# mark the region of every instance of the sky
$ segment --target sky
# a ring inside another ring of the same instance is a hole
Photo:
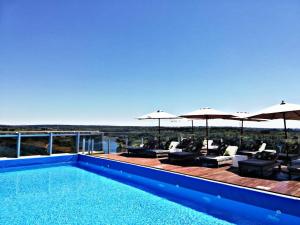
[[[284,101],[300,104],[300,0],[253,0],[249,1],[231,0],[224,1],[214,0],[149,0],[145,1],[135,0],[43,0],[0,0],[0,124],[82,124],[105,125],[155,125],[155,122],[137,121],[136,117],[159,109],[178,115],[204,107],[209,107],[228,112],[246,111],[253,112]],[[282,127],[282,121],[262,123],[248,126]],[[212,121],[210,125],[239,125],[236,121]],[[162,124],[180,126],[189,124],[189,122],[166,122]],[[288,126],[300,128],[300,122],[288,122]],[[204,121],[197,121],[195,125],[203,125]]]

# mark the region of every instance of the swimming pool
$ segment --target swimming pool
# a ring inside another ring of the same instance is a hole
[[[64,156],[46,157],[28,159],[6,160],[0,161],[0,224],[156,224],[203,224],[207,225],[215,224],[225,225],[230,224],[300,224],[299,209],[300,204],[298,199],[265,193],[181,175],[120,162],[80,155],[68,155]]]

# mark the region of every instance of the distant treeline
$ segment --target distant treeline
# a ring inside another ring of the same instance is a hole
[[[157,127],[125,126],[107,126],[63,125],[34,125],[14,126],[0,125],[0,129],[2,132],[31,131],[73,131],[77,130],[84,131],[99,131],[104,132],[106,137],[115,137],[119,145],[121,150],[128,142],[128,145],[137,146],[144,142],[158,138],[158,131]],[[281,149],[283,145],[286,145],[284,138],[284,133],[282,129],[252,128],[245,128],[244,131],[243,142],[241,147],[240,131],[240,127],[209,127],[209,138],[217,141],[221,140],[227,144],[238,145],[242,148],[250,148],[255,142],[262,141],[267,143],[267,148],[272,149]],[[205,127],[194,127],[193,133],[191,127],[162,127],[160,136],[162,143],[166,144],[171,140],[181,140],[182,138],[193,137],[200,141],[205,138]],[[22,143],[22,148],[25,155],[34,153],[43,154],[47,154],[47,149],[48,139],[42,138],[36,139],[25,138]],[[67,152],[74,151],[74,142],[72,138],[64,137],[66,138],[55,138],[55,151],[60,152]],[[2,138],[0,141],[0,156],[4,156],[10,153],[15,153],[15,140],[6,138]],[[288,129],[288,144],[300,143],[300,129]]]
[[[93,131],[91,130],[106,132],[157,132],[157,126],[119,126],[97,125],[0,125],[0,131],[33,131],[31,130],[39,131],[50,131],[57,130],[55,131],[74,130],[88,130]],[[265,133],[282,132],[282,129],[270,128],[245,128],[245,131]],[[188,132],[192,132],[191,126],[185,126],[183,127],[161,127],[162,131],[169,131]],[[226,131],[235,131],[240,132],[240,127],[210,127],[210,130]],[[198,126],[193,128],[195,132],[204,131],[204,126]],[[296,133],[300,132],[300,129],[288,129],[288,132]]]
[[[116,137],[122,143],[124,143],[126,138],[129,142],[129,145],[137,145],[141,144],[142,140],[146,141],[150,139],[154,139],[158,137],[157,127],[125,126],[103,126],[81,125],[32,125],[12,126],[0,125],[0,130],[9,132],[22,131],[71,131],[75,130],[88,131],[98,131],[105,132],[105,136]],[[266,142],[269,148],[275,148],[284,142],[284,134],[282,129],[254,128],[245,128],[244,131],[243,144],[252,143],[258,141],[262,141]],[[188,127],[161,127],[161,138],[162,142],[166,142],[170,140],[180,140],[181,138],[193,136],[204,140],[205,135],[205,127],[194,127],[194,131],[192,134],[192,128],[187,126]],[[240,127],[209,127],[209,138],[215,140],[222,140],[230,144],[240,145]],[[300,138],[300,129],[288,129],[288,135],[289,137],[288,142],[294,143],[295,142],[299,142]]]

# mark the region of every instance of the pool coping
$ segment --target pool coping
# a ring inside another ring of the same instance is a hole
[[[76,153],[56,153],[58,154],[44,155],[35,155],[25,156],[21,156],[18,158],[1,157],[0,156],[0,161],[7,160],[13,160],[26,159],[39,158],[54,157],[60,156],[73,155],[79,155]]]
[[[105,159],[105,160],[117,162],[139,167],[156,170],[157,171],[161,171],[169,173],[183,176],[196,179],[203,181],[206,181],[218,184],[227,185],[232,187],[239,188],[251,191],[254,191],[266,194],[274,195],[280,197],[289,198],[295,200],[299,200],[300,202],[300,197],[293,196],[276,192],[265,190],[263,190],[256,188],[247,187],[235,184],[219,181],[214,180],[212,179],[195,176],[182,173],[168,170],[162,168],[158,168],[149,166],[142,165],[128,162],[126,162],[119,160],[101,157],[95,157],[97,156],[78,154],[81,155],[90,157],[95,158]]]
[[[247,187],[239,185],[226,182],[218,181],[212,179],[195,176],[182,173],[174,171],[167,170],[163,168],[159,168],[150,166],[143,165],[135,163],[120,161],[122,160],[112,159],[108,158],[89,155],[78,153],[58,153],[60,154],[45,155],[23,156],[22,156],[18,158],[7,158],[1,157],[0,159],[0,163],[4,161],[19,161],[28,159],[40,159],[55,158],[65,156],[74,156],[74,157],[78,156],[91,157],[89,158],[100,159],[115,162],[121,163],[133,166],[150,169],[158,171],[162,171],[168,173],[179,175],[191,178],[214,183],[219,184],[225,185],[237,188],[246,189],[244,190],[254,191],[266,194],[268,194],[300,201],[300,197],[294,196],[289,195],[272,191],[268,190],[264,190],[253,187]],[[40,164],[44,164],[42,163],[37,163]],[[0,168],[2,168],[1,166],[0,164]]]

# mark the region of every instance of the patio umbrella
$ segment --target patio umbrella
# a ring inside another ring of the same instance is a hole
[[[143,120],[151,120],[156,119],[158,120],[158,124],[159,142],[159,146],[161,143],[160,137],[161,129],[161,120],[164,119],[177,119],[179,118],[175,115],[159,110],[156,111],[142,116],[141,116],[136,119]]]
[[[180,116],[180,117],[192,119],[205,119],[206,121],[206,133],[207,147],[207,151],[208,149],[208,120],[211,119],[229,119],[233,117],[233,115],[231,114],[220,111],[210,108],[203,108],[184,114]]]
[[[275,105],[262,110],[258,112],[251,116],[250,117],[250,118],[263,119],[267,119],[271,120],[276,119],[283,119],[284,125],[285,141],[288,137],[287,133],[286,120],[300,120],[300,105],[288,103],[283,102],[282,100],[281,104]],[[288,151],[286,151],[287,157],[288,159]]]
[[[265,119],[260,119],[252,118],[248,118],[252,115],[250,113],[246,112],[239,112],[232,114],[235,115],[231,118],[229,119],[233,120],[237,120],[241,122],[240,137],[240,145],[242,145],[242,141],[244,132],[244,123],[245,121],[249,121],[262,122],[267,120]]]

